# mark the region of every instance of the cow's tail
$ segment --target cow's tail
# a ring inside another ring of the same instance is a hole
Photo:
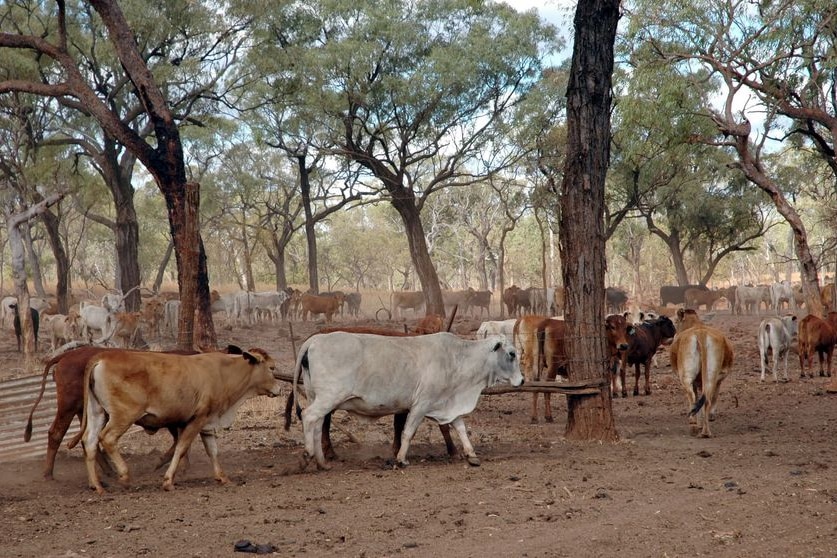
[[[298,387],[303,367],[308,368],[308,348],[306,343],[301,348],[294,369],[292,385],[292,390],[286,402],[285,413],[285,431],[290,428],[292,410],[294,406],[296,400],[297,416],[301,418],[301,408],[299,404],[299,400]]]
[[[33,415],[44,394],[47,377],[50,369],[61,360],[62,355],[59,355],[49,360],[45,365],[42,378],[40,390],[38,396],[33,405],[28,418],[24,434],[24,442],[30,442],[33,428]]]
[[[90,397],[96,397],[91,393],[93,389],[93,381],[92,370],[98,362],[98,358],[95,354],[88,362],[84,372],[83,395],[83,412],[81,425],[79,434],[72,439],[67,445],[67,449],[72,449],[78,444],[79,440],[83,440],[87,426],[88,420],[88,409]]]
[[[704,392],[699,398],[694,406],[689,413],[689,416],[695,416],[700,410],[706,402],[706,396]]]

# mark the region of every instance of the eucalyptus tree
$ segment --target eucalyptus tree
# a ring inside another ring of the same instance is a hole
[[[568,396],[568,417],[566,436],[570,439],[616,440],[617,436],[608,381],[607,352],[603,332],[604,284],[605,270],[604,199],[605,181],[609,160],[611,135],[610,122],[615,39],[620,12],[620,0],[578,0],[574,19],[575,35],[567,95],[567,150],[561,187],[560,240],[563,283],[565,290],[565,318],[567,330],[567,354],[571,379],[600,386],[595,395]]]
[[[206,259],[198,223],[199,184],[187,182],[179,124],[189,117],[200,99],[222,97],[226,86],[219,77],[235,60],[236,50],[243,40],[241,32],[246,22],[229,25],[224,22],[225,12],[216,5],[158,1],[151,10],[146,2],[118,3],[114,0],[92,0],[88,3],[57,0],[53,3],[24,2],[5,5],[0,30],[0,59],[11,60],[0,83],[0,93],[18,90],[55,98],[63,106],[93,118],[102,128],[101,146],[104,152],[124,149],[139,160],[155,180],[165,198],[177,262],[182,307],[178,344],[191,347],[195,341],[193,309],[198,308],[198,344],[214,346],[216,340],[210,312]],[[116,156],[101,162],[102,167],[122,161]]]
[[[331,152],[375,178],[380,194],[392,204],[404,222],[410,253],[426,297],[428,312],[444,313],[437,273],[428,251],[420,213],[429,195],[445,187],[471,185],[517,162],[521,150],[508,141],[507,129],[514,109],[540,76],[542,57],[556,45],[554,29],[542,23],[533,11],[521,14],[505,4],[478,0],[430,0],[412,3],[389,0],[290,2],[279,0],[259,5],[264,17],[259,20],[272,44],[260,43],[261,56],[275,60],[278,66],[271,81],[281,93],[292,83],[294,93],[289,102],[299,113],[316,119],[326,132]]]
[[[705,106],[702,113],[716,124],[719,135],[702,139],[708,143],[734,150],[737,156],[735,166],[751,182],[767,194],[793,231],[807,306],[814,313],[821,313],[816,263],[808,245],[807,231],[794,205],[789,202],[781,185],[762,163],[768,138],[790,147],[815,149],[830,167],[837,187],[837,77],[833,70],[837,57],[837,36],[834,32],[837,4],[827,0],[752,2],[745,0],[726,0],[719,2],[677,0],[663,4],[638,0],[632,12],[629,38],[636,44],[647,44],[645,61],[667,64],[681,70],[683,79],[690,80],[697,67],[722,81],[725,91],[721,103]]]

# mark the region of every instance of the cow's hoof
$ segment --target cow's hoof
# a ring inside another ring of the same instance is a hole
[[[532,417],[530,420],[530,423],[533,424],[538,424],[539,421],[538,420],[536,417]]]
[[[478,457],[474,456],[467,456],[467,461],[469,465],[474,467],[478,467],[482,464],[481,463]]]
[[[395,463],[396,468],[401,468],[401,469],[409,467],[410,464],[408,460],[404,460],[402,461],[396,460],[396,465]]]
[[[622,392],[622,398],[627,398],[628,396],[627,392]]]
[[[650,390],[646,390],[644,394],[645,396],[649,396],[651,395],[651,391]]]
[[[702,431],[699,436],[701,438],[710,438],[712,437],[711,433],[706,431]]]
[[[174,486],[173,482],[167,481],[165,483],[164,481],[162,488],[166,491],[170,491],[174,490]]]
[[[545,421],[548,423],[552,423],[554,422],[554,418],[550,416],[551,417],[545,417]]]

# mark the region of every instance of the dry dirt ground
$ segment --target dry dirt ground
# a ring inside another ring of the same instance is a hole
[[[556,423],[529,424],[530,395],[512,394],[484,397],[466,423],[483,465],[471,468],[463,461],[448,461],[437,427],[426,423],[411,448],[411,467],[399,470],[389,465],[391,421],[366,422],[338,413],[337,423],[358,438],[357,444],[340,431],[334,433],[339,459],[330,471],[299,470],[302,434],[298,421],[286,432],[280,428],[281,400],[255,400],[242,409],[233,428],[219,437],[220,459],[233,482],[217,486],[200,443],[191,449],[191,467],[178,475],[173,493],[161,490],[162,473],[152,468],[169,442],[167,434],[130,433],[121,440],[132,474],[132,487],[123,488],[113,483],[103,497],[88,490],[80,449],[60,451],[54,482],[41,480],[41,460],[0,464],[0,542],[3,556],[233,556],[236,541],[270,544],[283,556],[630,556],[837,556],[837,477],[833,462],[837,452],[837,396],[826,394],[824,378],[800,381],[797,355],[790,356],[791,383],[759,382],[755,333],[758,317],[732,317],[720,311],[711,322],[730,336],[736,351],[734,370],[722,389],[720,411],[710,440],[691,437],[687,423],[685,398],[664,354],[653,374],[653,395],[613,400],[620,441],[610,444],[565,441],[566,401],[556,397]],[[291,349],[286,326],[218,330],[221,341],[266,348],[290,369]],[[20,366],[12,335],[6,331],[0,340],[0,362],[6,371]],[[305,336],[314,326],[294,323],[297,336]],[[470,331],[476,323],[458,321],[454,330]]]

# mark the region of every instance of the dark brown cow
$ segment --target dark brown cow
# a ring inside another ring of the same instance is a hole
[[[480,317],[482,317],[483,310],[485,310],[487,316],[490,316],[490,307],[492,292],[490,291],[473,291],[465,302],[473,317],[476,313],[475,311],[478,307],[480,312]]]
[[[48,444],[43,476],[47,480],[53,479],[56,454],[75,416],[81,423],[83,411],[83,389],[84,371],[90,359],[103,351],[111,351],[116,349],[88,346],[83,346],[63,353],[52,358],[45,364],[40,392],[31,410],[25,429],[24,440],[28,442],[31,438],[34,413],[43,396],[49,371],[54,367],[54,380],[56,385],[57,403],[56,415],[48,432]],[[174,442],[161,459],[158,468],[170,460],[175,447]],[[194,354],[194,351],[174,351],[180,354]],[[74,446],[80,437],[80,433],[69,445]],[[170,430],[176,442],[176,430]]]
[[[706,286],[700,285],[694,285],[672,286],[665,285],[660,287],[660,305],[663,307],[670,303],[676,305],[685,303],[685,293],[687,289],[694,288],[704,290],[709,290]]]
[[[636,326],[628,348],[624,355],[620,374],[622,385],[622,396],[627,398],[627,390],[625,377],[627,365],[635,365],[635,384],[633,396],[639,395],[640,364],[645,366],[645,395],[651,395],[650,380],[650,366],[660,344],[666,339],[673,338],[676,333],[676,329],[671,319],[666,316],[661,316],[652,322],[646,322]]]
[[[690,288],[685,290],[684,295],[684,302],[687,308],[699,309],[701,305],[706,307],[708,311],[712,311],[716,302],[722,298],[726,298],[726,292],[721,290],[715,290],[709,291],[702,289]]]
[[[340,331],[354,333],[369,334],[396,337],[423,335],[417,331],[413,333],[409,333],[377,327],[357,326],[348,326],[344,327],[336,327],[324,328],[313,335]],[[324,418],[321,441],[324,456],[330,460],[337,459],[330,436],[330,429],[332,413],[328,413]],[[393,455],[397,455],[401,445],[401,436],[406,422],[407,412],[393,415],[394,433],[392,446]],[[439,428],[445,442],[447,454],[451,457],[458,456],[458,451],[451,438],[449,424],[440,424]],[[286,401],[284,429],[289,430],[291,422],[291,416],[294,404],[294,394],[292,390]]]
[[[335,296],[322,296],[306,293],[302,295],[300,305],[301,303],[302,320],[306,322],[309,312],[313,318],[315,314],[324,314],[326,323],[330,323],[334,314],[339,310],[342,304],[342,298]]]
[[[610,313],[616,313],[618,314],[624,312],[628,301],[628,295],[623,289],[612,287],[607,287],[605,292],[606,298],[606,311]]]
[[[506,307],[508,315],[512,316],[516,315],[516,305],[515,301],[516,297],[516,292],[520,290],[516,285],[512,285],[504,290],[502,296],[502,302]]]
[[[21,321],[17,303],[13,303],[8,306],[14,311],[13,325],[17,341],[17,349],[19,353],[21,351],[22,331]],[[39,317],[38,311],[34,308],[30,307],[30,314],[32,326],[34,334],[34,348],[36,352],[38,349]]]
[[[812,365],[813,352],[817,352],[819,364],[819,375],[831,377],[832,358],[835,344],[837,340],[837,312],[829,312],[826,321],[810,313],[799,322],[798,337],[798,349],[800,364],[800,378],[806,378],[806,363],[809,369]],[[824,358],[827,362],[827,371],[823,367]],[[809,376],[814,377],[812,369]]]

